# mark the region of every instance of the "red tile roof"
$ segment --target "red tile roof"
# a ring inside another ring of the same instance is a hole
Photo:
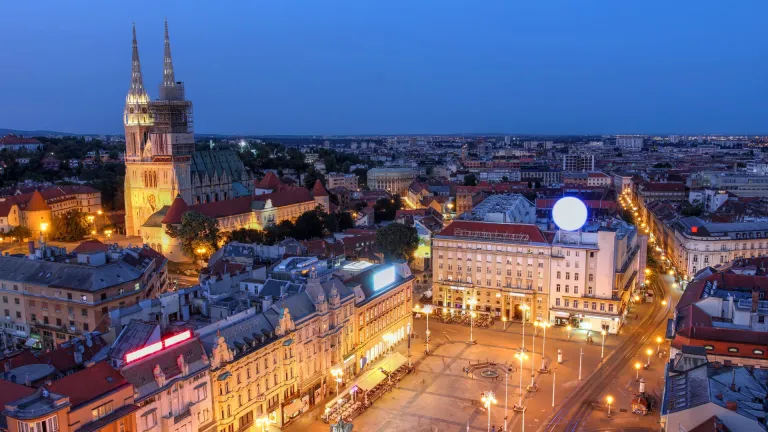
[[[314,201],[310,193],[306,188],[301,187],[281,186],[277,192],[254,196],[252,201],[259,202],[265,202],[270,199],[273,207],[279,207],[296,204],[304,202]]]
[[[196,211],[206,216],[213,218],[217,218],[247,213],[251,211],[251,205],[253,198],[250,196],[246,196],[227,200],[198,204],[188,207],[188,211]],[[258,196],[263,198],[264,195]],[[165,224],[165,217],[163,221]]]
[[[255,184],[256,189],[272,190],[274,191],[276,189],[282,184],[279,178],[272,172],[268,172],[262,179]]]
[[[656,192],[685,192],[685,185],[682,183],[672,183],[674,182],[662,183],[649,182],[642,185],[643,191]]]
[[[39,211],[50,210],[50,207],[46,204],[45,200],[42,195],[38,190],[32,193],[31,198],[26,206],[25,211]]]
[[[52,365],[58,372],[65,374],[69,371],[77,369],[82,366],[75,361],[74,353],[78,346],[82,344],[83,350],[82,355],[84,363],[90,360],[103,348],[109,345],[99,336],[92,337],[92,342],[90,348],[83,339],[77,344],[70,341],[66,343],[66,346],[60,346],[52,351],[41,354],[38,359],[38,363],[48,364]]]
[[[5,408],[6,405],[13,402],[35,393],[37,389],[8,381],[4,380],[0,380],[0,407]]]
[[[105,362],[100,362],[95,365],[55,381],[50,385],[49,390],[54,393],[68,396],[73,407],[76,407],[129,384],[120,374],[120,373]]]
[[[97,239],[83,241],[71,252],[76,253],[84,253],[107,252],[109,247]]]
[[[8,217],[12,208],[17,204],[13,201],[6,199],[2,201],[0,201],[0,217]]]
[[[318,178],[315,183],[312,190],[312,196],[316,197],[321,196],[329,196],[328,192],[322,184]]]
[[[524,224],[518,224],[496,223],[472,221],[454,220],[438,234],[442,236],[456,236],[456,230],[463,230],[488,233],[513,234],[527,235],[530,242],[547,243],[546,238],[538,227],[534,225]]]
[[[177,224],[181,223],[181,219],[184,213],[188,212],[188,206],[184,200],[180,195],[177,195],[166,214],[161,221],[162,224]]]

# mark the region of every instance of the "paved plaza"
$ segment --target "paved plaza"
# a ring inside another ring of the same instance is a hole
[[[513,355],[521,347],[522,330],[520,324],[511,324],[504,330],[498,325],[490,329],[474,329],[475,344],[469,344],[469,326],[430,322],[432,355],[423,356],[425,320],[417,318],[414,322],[414,331],[420,336],[414,340],[412,359],[417,366],[416,371],[404,378],[396,389],[379,399],[364,413],[353,421],[356,431],[464,431],[469,430],[486,431],[488,422],[488,414],[481,402],[481,394],[486,391],[494,391],[498,403],[491,408],[491,425],[495,425],[497,430],[504,424],[505,389],[507,393],[508,430],[522,430],[523,415],[513,412],[513,407],[518,401],[520,390],[519,362]],[[579,351],[583,350],[582,376],[585,381],[601,362],[601,336],[593,333],[594,343],[587,343],[585,331],[573,331],[570,341],[564,328],[552,327],[547,330],[545,362],[553,373],[540,374],[543,333],[539,329],[532,351],[532,325],[526,325],[525,348],[529,357],[523,364],[523,404],[527,409],[525,413],[525,428],[531,431],[535,431],[552,411],[553,383],[555,378],[554,404],[560,403],[574,389],[579,386]],[[479,368],[469,375],[464,369],[477,362],[510,363],[513,369],[505,388],[503,371],[497,378],[484,378],[481,373],[484,369],[499,370],[493,367]],[[301,416],[296,423],[285,429],[291,431],[327,431],[330,426],[317,419],[321,411],[317,409]],[[620,342],[621,336],[607,335],[605,345],[606,359]],[[625,334],[632,330],[635,314],[643,315],[647,305],[641,305],[629,315],[633,318],[621,333]],[[534,378],[539,390],[531,394],[525,389],[531,382],[531,359],[536,370]],[[561,365],[556,362],[558,349],[562,349],[564,361]],[[396,350],[406,353],[405,344],[401,344]]]

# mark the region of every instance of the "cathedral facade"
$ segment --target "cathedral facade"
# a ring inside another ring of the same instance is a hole
[[[163,68],[163,79],[160,85],[158,99],[151,101],[143,83],[135,26],[133,30],[131,85],[126,98],[124,118],[126,149],[125,201],[126,207],[126,235],[141,236],[150,243],[159,243],[160,239],[148,238],[152,225],[150,218],[171,204],[178,195],[191,205],[222,201],[253,195],[253,177],[243,165],[237,153],[231,150],[219,150],[195,151],[192,101],[186,101],[184,83],[175,81],[168,31],[167,21],[165,27],[165,44]]]

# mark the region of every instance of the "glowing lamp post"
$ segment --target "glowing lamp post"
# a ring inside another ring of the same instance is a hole
[[[569,340],[571,339],[571,335],[572,327],[570,324],[566,326],[566,327],[568,334],[568,338]]]
[[[636,380],[639,380],[639,372],[642,366],[640,362],[636,362],[634,366],[636,370]]]
[[[331,373],[336,383],[336,395],[338,398],[339,392],[339,385],[342,381],[341,375],[342,377],[343,371],[339,368],[333,368],[335,369],[331,369]]]
[[[534,328],[532,332],[532,343],[531,348],[532,352],[531,371],[531,383],[526,389],[531,392],[536,392],[537,388],[535,384],[535,374],[534,369],[535,365],[535,361],[533,358],[535,355],[535,344],[536,330],[539,324],[535,320],[533,324]],[[544,356],[542,350],[542,359]]]
[[[543,328],[542,354],[542,359],[540,372],[543,373],[547,373],[548,371],[545,364],[545,356],[546,332],[547,328],[551,326],[551,324],[547,322],[541,322],[540,324],[539,322],[539,327]]]
[[[472,344],[474,343],[473,334],[473,326],[474,318],[476,314],[473,310],[475,305],[477,304],[477,300],[475,298],[467,299],[467,303],[469,307],[470,311],[470,338],[469,343]]]
[[[522,341],[521,346],[524,351],[525,348],[525,323],[527,311],[531,308],[528,308],[530,307],[525,304],[521,306],[522,316]]]
[[[610,417],[611,410],[611,406],[614,400],[612,396],[608,395],[606,398],[606,399],[608,406],[608,414]]]
[[[604,358],[604,352],[605,338],[606,334],[607,334],[605,330],[602,330],[601,333],[602,337],[601,354],[601,359]]]
[[[482,399],[483,404],[487,411],[488,415],[487,431],[490,432],[491,428],[491,406],[497,403],[494,392],[488,391],[483,394]]]
[[[518,404],[514,406],[513,410],[520,412],[525,410],[522,404],[523,392],[522,382],[523,368],[523,363],[528,357],[522,349],[514,356],[520,361],[519,376],[520,374],[519,390],[520,388],[519,395]]]
[[[657,353],[660,352],[660,344],[662,343],[663,339],[659,336],[656,337],[657,347]]]
[[[648,356],[648,361],[647,365],[650,366],[651,360],[651,355],[653,354],[653,350],[649,348],[648,348],[646,352],[646,353]]]
[[[506,325],[507,319],[505,315],[503,318],[502,316],[503,327],[504,332],[506,329]]]
[[[429,339],[430,335],[429,324],[429,316],[434,310],[432,305],[427,304],[422,309],[419,305],[415,310],[416,312],[426,314],[426,329],[425,333],[426,337],[425,339],[426,347],[426,354],[429,354]]]

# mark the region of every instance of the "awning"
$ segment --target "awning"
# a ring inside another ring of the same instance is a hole
[[[37,339],[33,338],[28,338],[25,343],[26,346],[29,347],[33,347],[38,341]]]
[[[390,355],[379,363],[361,379],[356,382],[357,386],[364,390],[370,390],[378,384],[388,378],[387,375],[380,370],[384,369],[387,373],[391,373],[407,362],[406,357],[397,352]]]
[[[284,415],[289,417],[293,417],[299,413],[304,407],[302,400],[298,398],[292,402],[284,407]]]

